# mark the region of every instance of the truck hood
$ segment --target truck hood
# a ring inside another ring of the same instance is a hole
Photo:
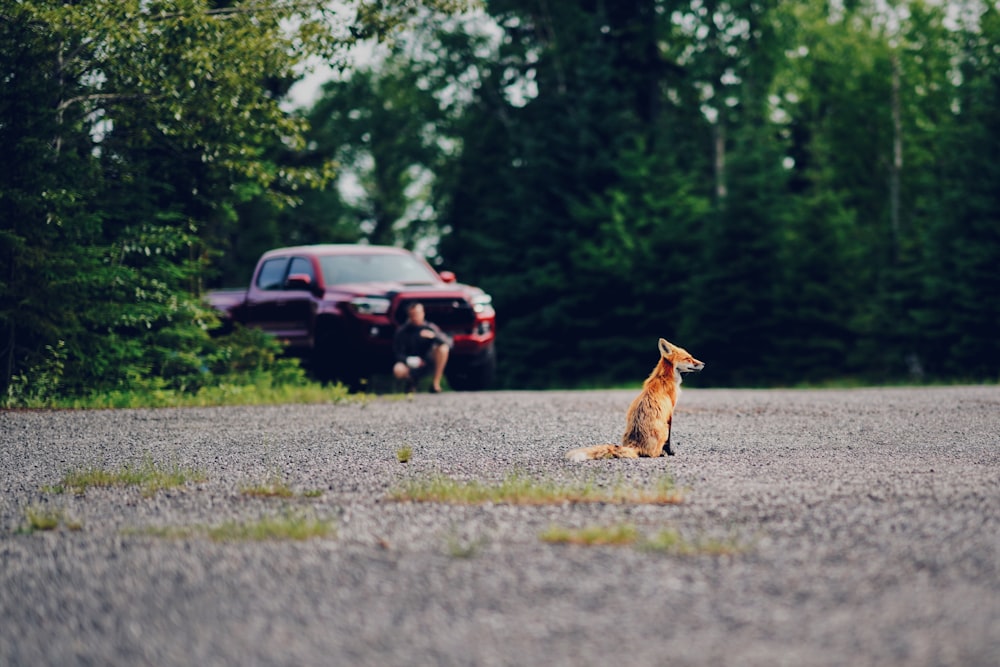
[[[327,287],[327,293],[345,293],[355,296],[380,296],[393,297],[402,294],[425,295],[435,297],[459,296],[464,298],[470,295],[480,293],[480,289],[471,286],[458,283],[407,283],[383,281],[373,282],[343,283]]]

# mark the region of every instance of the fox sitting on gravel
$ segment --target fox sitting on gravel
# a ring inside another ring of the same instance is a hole
[[[644,383],[642,390],[629,407],[626,419],[626,428],[620,445],[609,444],[578,448],[567,452],[566,457],[573,461],[614,458],[660,457],[664,451],[669,455],[674,455],[670,442],[673,412],[681,391],[682,373],[700,371],[705,365],[685,350],[659,338],[658,346],[661,357],[658,363]]]

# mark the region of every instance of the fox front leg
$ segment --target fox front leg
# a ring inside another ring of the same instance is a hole
[[[676,453],[671,449],[672,425],[672,414],[667,423],[668,431],[666,440],[664,444],[663,451],[661,455],[668,455],[672,456]]]

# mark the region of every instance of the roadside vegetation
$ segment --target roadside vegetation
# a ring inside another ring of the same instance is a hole
[[[429,502],[463,504],[499,503],[525,505],[536,505],[570,503],[677,504],[683,501],[683,495],[675,486],[671,477],[665,476],[650,486],[638,489],[620,482],[607,486],[601,485],[593,480],[575,483],[563,483],[544,479],[536,480],[516,471],[498,482],[486,483],[474,480],[458,481],[442,476],[435,476],[405,481],[396,489],[390,492],[390,499],[397,501]]]
[[[229,335],[205,339],[205,357],[195,367],[178,363],[154,375],[144,375],[137,370],[128,382],[109,387],[97,383],[89,390],[71,389],[66,367],[70,357],[62,344],[48,347],[46,360],[36,368],[34,375],[22,374],[15,376],[0,399],[0,408],[25,409],[98,409],[196,407],[235,405],[320,404],[364,400],[364,394],[352,395],[342,383],[327,385],[311,380],[297,359],[284,356],[280,342],[260,331],[240,328]]]
[[[50,508],[39,505],[33,505],[25,509],[25,522],[17,532],[24,534],[30,534],[41,531],[53,531],[61,527],[74,531],[82,529],[82,522],[69,516],[62,508]]]
[[[184,539],[202,537],[218,542],[266,541],[280,541],[284,540],[299,541],[315,538],[336,537],[336,528],[333,521],[319,518],[306,512],[288,511],[281,515],[264,517],[248,521],[229,521],[215,526],[203,526],[148,528],[133,531],[129,534],[172,539]]]
[[[265,498],[292,498],[297,495],[286,480],[279,473],[275,473],[267,481],[257,484],[252,484],[242,487],[240,491],[242,495],[250,497]],[[322,496],[323,491],[319,489],[309,489],[304,491],[300,495],[304,498],[316,498]]]
[[[241,487],[241,494],[245,496],[264,498],[291,498],[295,494],[286,481],[277,474],[265,483]]]
[[[540,534],[540,539],[546,543],[591,546],[613,545],[620,546],[636,546],[644,550],[682,556],[710,555],[714,556],[733,555],[745,550],[735,539],[726,540],[710,539],[688,539],[675,529],[663,529],[649,537],[644,536],[633,524],[618,524],[610,526],[590,526],[578,529],[572,529],[554,526]]]
[[[43,489],[47,492],[60,494],[68,492],[83,496],[90,488],[103,488],[136,486],[141,488],[144,496],[149,497],[162,490],[181,487],[187,484],[205,481],[206,477],[204,472],[176,465],[164,466],[155,463],[147,457],[140,465],[126,464],[120,468],[113,470],[96,467],[87,467],[67,473],[57,485]]]

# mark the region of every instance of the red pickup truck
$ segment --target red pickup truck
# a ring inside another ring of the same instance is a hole
[[[306,366],[322,380],[338,379],[355,386],[360,378],[390,371],[393,361],[392,342],[397,327],[407,320],[406,305],[417,300],[423,304],[427,317],[455,340],[445,373],[451,388],[458,390],[486,389],[493,381],[496,367],[495,344],[495,315],[490,296],[479,288],[457,283],[453,272],[436,272],[427,262],[408,251],[396,247],[330,244],[282,248],[266,252],[259,260],[248,289],[208,291],[206,298],[221,313],[224,324],[240,323],[265,330],[285,343],[289,352],[302,357]]]

